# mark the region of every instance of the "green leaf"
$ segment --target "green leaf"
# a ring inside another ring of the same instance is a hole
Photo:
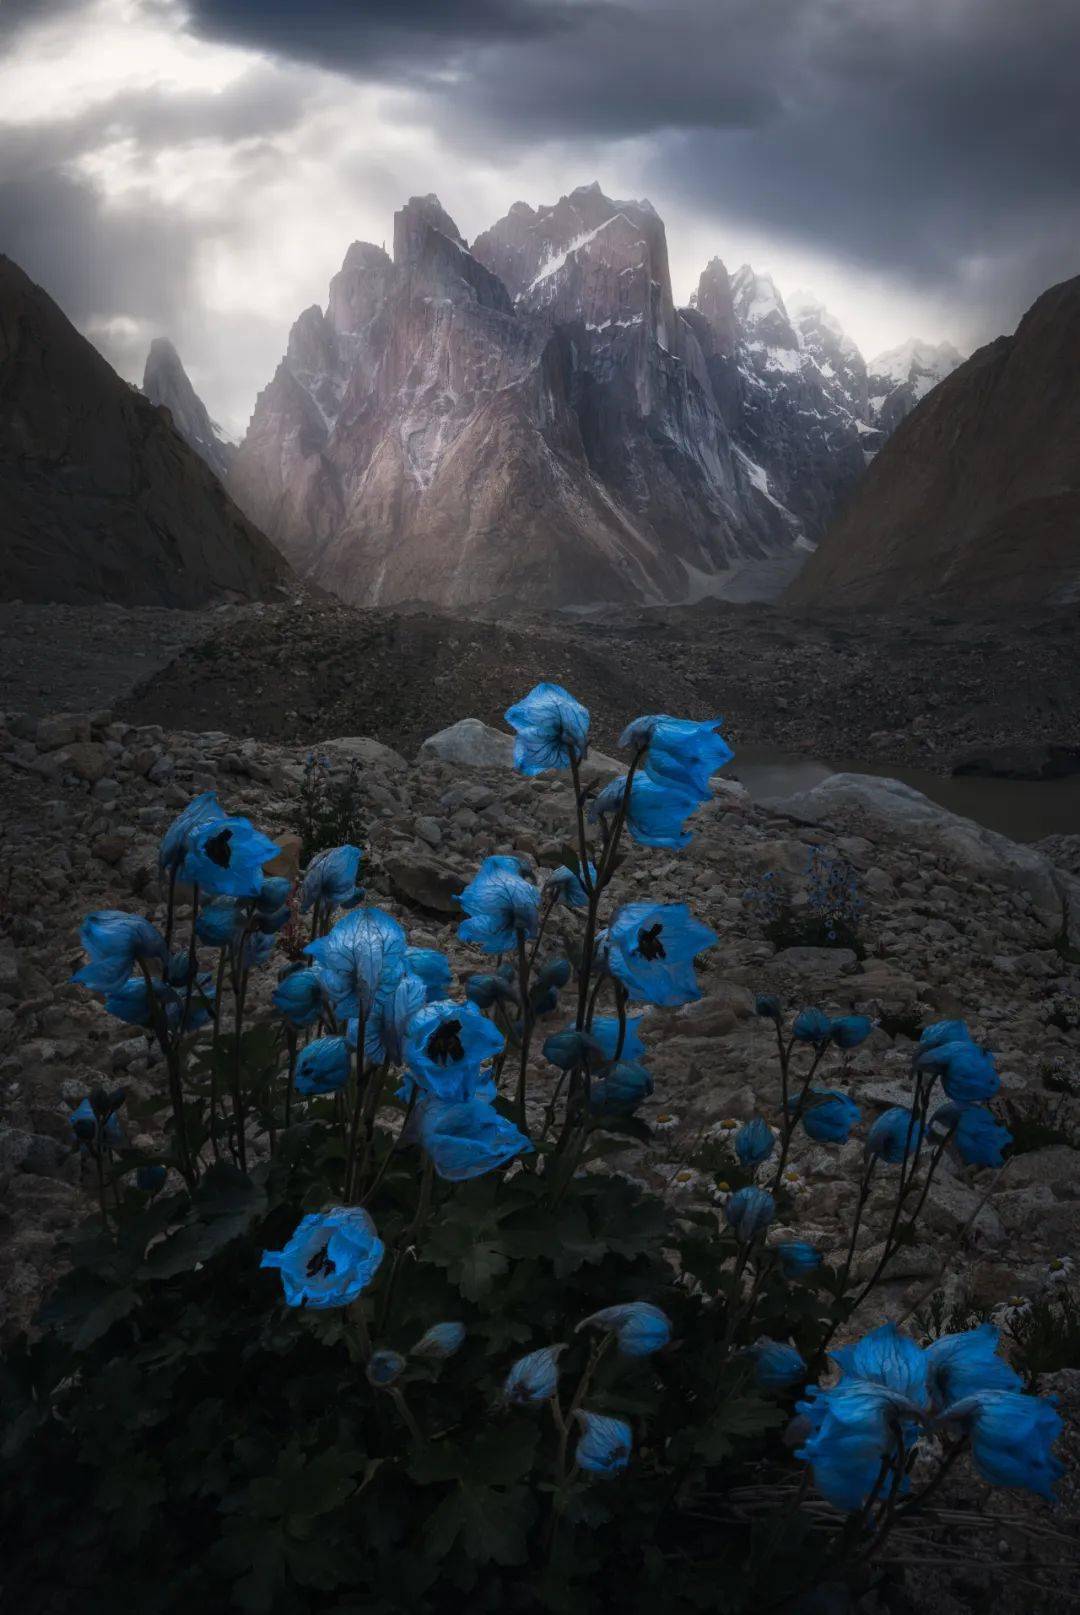
[[[73,1336],[72,1345],[76,1351],[84,1350],[106,1334],[113,1324],[126,1317],[140,1305],[140,1297],[131,1287],[112,1291],[86,1314]]]
[[[777,1405],[756,1397],[737,1397],[724,1402],[713,1416],[697,1432],[694,1444],[699,1454],[709,1463],[716,1463],[730,1455],[739,1440],[757,1436],[786,1422],[787,1414]]]
[[[504,1491],[482,1485],[458,1483],[430,1516],[425,1531],[425,1552],[437,1559],[443,1559],[458,1539],[468,1558],[476,1564],[494,1563],[506,1566],[523,1564],[527,1556],[527,1532],[535,1516],[535,1501],[523,1485]]]

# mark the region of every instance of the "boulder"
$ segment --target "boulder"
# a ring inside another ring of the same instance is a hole
[[[109,768],[111,760],[105,746],[96,742],[85,741],[72,744],[65,749],[62,755],[64,766],[83,780],[93,784],[104,778]]]
[[[321,741],[312,748],[316,755],[327,755],[331,762],[346,766],[356,761],[362,768],[393,773],[404,771],[409,766],[405,758],[392,748],[374,739],[364,736],[343,736]]]
[[[451,868],[432,859],[400,855],[388,857],[385,867],[394,895],[406,904],[437,915],[464,916],[457,898],[467,884],[466,878]]]
[[[514,768],[514,736],[484,723],[477,718],[466,718],[424,740],[419,749],[418,760],[435,759],[460,766]],[[581,767],[581,778],[588,782],[607,778],[625,771],[623,763],[597,751],[591,751]]]
[[[807,825],[835,825],[850,818],[902,835],[909,846],[923,847],[971,878],[1011,889],[1028,897],[1040,924],[1056,935],[1063,925],[1062,879],[1045,856],[935,804],[928,797],[898,780],[850,773],[833,774],[808,791],[759,803],[768,811]]]
[[[91,737],[90,718],[76,714],[57,714],[42,718],[37,726],[35,739],[38,750],[44,752],[53,751],[80,742],[89,742]]]

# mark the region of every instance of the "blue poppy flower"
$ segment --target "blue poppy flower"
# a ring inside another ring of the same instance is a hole
[[[919,1049],[922,1051],[952,1042],[971,1042],[972,1040],[966,1023],[959,1020],[945,1020],[926,1026],[919,1037]]]
[[[913,1412],[900,1395],[878,1384],[859,1380],[846,1380],[824,1392],[813,1386],[808,1399],[795,1405],[811,1428],[808,1436],[795,1455],[811,1464],[816,1487],[833,1506],[849,1512],[860,1508],[877,1486],[880,1495],[889,1496],[894,1476],[888,1475],[884,1484],[880,1482],[883,1461],[898,1452],[897,1435],[905,1427],[904,1414]]]
[[[578,873],[566,865],[562,865],[553,871],[543,882],[542,892],[554,903],[561,903],[573,909],[583,909],[587,907],[588,897],[585,887]],[[590,861],[588,868],[590,879],[595,883],[597,872],[595,866]]]
[[[123,987],[139,963],[167,963],[167,950],[165,940],[154,926],[143,917],[116,910],[103,910],[88,914],[80,930],[80,943],[89,956],[89,963],[78,970],[71,979],[96,992],[108,993],[117,991]]]
[[[868,1153],[876,1156],[888,1164],[899,1165],[920,1146],[921,1127],[909,1109],[902,1107],[892,1107],[877,1118],[868,1131],[865,1148]]]
[[[1054,1487],[1065,1471],[1065,1465],[1053,1454],[1052,1449],[1063,1429],[1063,1421],[1049,1400],[1010,1389],[981,1393],[970,1421],[972,1456],[977,1472],[991,1484],[1008,1488],[1022,1488],[1052,1501]]]
[[[140,975],[128,979],[122,986],[105,997],[104,1006],[107,1012],[127,1024],[145,1028],[152,1028],[154,1019],[152,998],[144,977]],[[160,999],[160,983],[155,983],[155,996]]]
[[[366,1376],[370,1384],[378,1389],[387,1389],[398,1380],[407,1366],[406,1359],[399,1353],[393,1350],[384,1348],[375,1351],[369,1360],[366,1369]]]
[[[842,1017],[834,1018],[831,1023],[830,1033],[832,1042],[838,1047],[844,1050],[850,1050],[862,1044],[869,1036],[873,1029],[873,1023],[868,1017],[859,1015],[850,1015]]]
[[[942,1336],[925,1348],[928,1383],[935,1401],[942,1407],[991,1390],[1022,1390],[1022,1379],[999,1354],[999,1331],[993,1324],[985,1323],[974,1329]]]
[[[519,861],[508,855],[492,855],[484,860],[477,874],[457,899],[469,917],[458,927],[461,940],[475,943],[489,953],[500,953],[516,946],[518,936],[529,938],[536,936],[539,925],[540,891],[522,873]]]
[[[782,1018],[782,1007],[778,998],[772,995],[759,995],[755,1001],[755,1013],[758,1017],[770,1019],[777,1022]]]
[[[285,1301],[290,1306],[321,1310],[349,1305],[367,1288],[378,1269],[386,1250],[369,1215],[361,1207],[340,1207],[304,1216],[282,1251],[264,1251],[260,1267],[280,1269]]]
[[[995,1096],[1001,1084],[992,1055],[970,1044],[960,1043],[942,1046],[952,1051],[945,1069],[941,1074],[942,1087],[949,1099],[963,1105],[985,1102]]]
[[[627,1357],[643,1357],[651,1355],[668,1344],[672,1336],[672,1322],[661,1309],[650,1303],[639,1301],[609,1306],[583,1319],[577,1328],[596,1327],[615,1334],[619,1351]]]
[[[796,1041],[803,1042],[819,1047],[825,1044],[831,1036],[833,1021],[822,1011],[815,1008],[808,1008],[801,1011],[796,1017],[792,1027],[792,1034]]]
[[[350,1053],[345,1037],[336,1036],[317,1039],[306,1045],[299,1053],[295,1068],[295,1088],[298,1093],[307,1097],[339,1092],[347,1083],[350,1067]]]
[[[272,934],[253,933],[248,935],[241,950],[241,963],[244,969],[249,971],[266,963],[273,953],[276,939]]]
[[[654,1089],[653,1079],[648,1071],[636,1062],[621,1060],[608,1065],[601,1080],[593,1083],[590,1098],[590,1109],[594,1115],[629,1115],[646,1099],[652,1096]]]
[[[620,1023],[617,1016],[594,1016],[589,1032],[606,1059],[614,1060],[618,1045]],[[626,1030],[619,1058],[635,1061],[645,1054],[645,1046],[637,1030],[643,1019],[643,1015],[626,1017]]]
[[[632,780],[625,818],[626,831],[637,844],[657,848],[683,848],[691,842],[693,836],[685,828],[685,821],[701,804],[701,797],[676,790],[669,786],[660,784],[637,773]],[[627,777],[623,776],[610,782],[590,803],[588,816],[591,823],[603,816],[615,816],[622,805]]]
[[[473,1098],[457,1102],[426,1101],[421,1108],[418,1130],[420,1143],[430,1158],[439,1177],[452,1182],[466,1181],[497,1169],[519,1155],[532,1152],[534,1147],[527,1137],[483,1099]]]
[[[624,985],[631,1000],[663,1006],[676,1006],[701,998],[693,970],[695,956],[718,941],[715,932],[694,918],[685,904],[630,903],[621,907],[614,916],[607,937],[608,970]]]
[[[883,1386],[900,1394],[915,1406],[923,1407],[927,1400],[927,1366],[923,1350],[892,1323],[886,1323],[873,1330],[854,1343],[833,1349],[830,1354],[845,1376]]]
[[[421,1337],[411,1349],[409,1356],[439,1360],[448,1358],[456,1353],[464,1343],[467,1331],[465,1325],[455,1320],[432,1325]]]
[[[550,1035],[544,1042],[542,1050],[544,1058],[561,1070],[566,1071],[594,1062],[598,1063],[604,1060],[605,1055],[597,1039],[586,1032],[580,1032],[572,1027]]]
[[[301,1029],[313,1024],[319,1017],[323,1004],[322,984],[318,973],[313,969],[297,965],[281,978],[271,995],[271,1002],[294,1029]]]
[[[339,1017],[368,1016],[375,1002],[391,993],[405,970],[406,934],[398,922],[376,907],[349,912],[324,936],[307,945],[303,951],[313,958],[328,997]]]
[[[193,830],[208,823],[223,823],[227,817],[214,792],[208,791],[194,798],[172,823],[162,839],[159,849],[159,869],[164,873],[176,873],[186,854],[188,837]]]
[[[264,877],[256,899],[256,909],[268,914],[273,913],[289,903],[292,892],[292,883],[286,876]]]
[[[480,1009],[489,1009],[499,1002],[510,1002],[516,1004],[520,1001],[516,984],[505,976],[498,974],[477,973],[469,977],[465,985],[465,994],[469,1001],[477,1005]]]
[[[245,917],[238,903],[230,899],[221,899],[201,906],[196,921],[196,932],[199,939],[208,946],[219,949],[229,947],[239,936],[246,924]]]
[[[453,974],[449,960],[444,953],[437,950],[410,946],[406,950],[406,970],[424,983],[428,1002],[446,998],[453,981]]]
[[[734,1139],[734,1150],[741,1164],[747,1168],[754,1168],[765,1162],[774,1151],[775,1141],[770,1128],[761,1116],[756,1116],[738,1129]]]
[[[734,752],[719,733],[720,718],[698,722],[662,714],[642,717],[635,720],[622,732],[619,743],[621,747],[647,748],[640,765],[649,778],[662,785],[671,786],[704,799],[710,795],[710,778],[734,757]]]
[[[89,1096],[84,1098],[70,1114],[69,1123],[76,1138],[82,1143],[94,1141],[98,1135],[99,1119]],[[101,1129],[104,1140],[107,1144],[116,1146],[122,1142],[122,1132],[116,1109],[111,1109],[108,1114]]]
[[[403,1058],[409,1074],[423,1092],[434,1098],[449,1102],[471,1099],[481,1081],[481,1066],[505,1048],[505,1038],[498,1028],[471,1003],[458,1004],[448,999],[418,1006],[410,1021],[403,1046]]]
[[[535,1405],[548,1401],[555,1395],[559,1374],[559,1356],[566,1348],[566,1343],[557,1343],[527,1354],[513,1363],[504,1383],[502,1394],[503,1400],[512,1405]]]
[[[774,1249],[780,1260],[783,1276],[790,1279],[813,1271],[822,1264],[823,1256],[807,1241],[792,1240],[779,1242]]]
[[[279,847],[245,818],[239,817],[203,822],[193,827],[186,836],[184,857],[179,869],[179,878],[184,884],[197,885],[203,893],[244,897],[257,897],[263,881],[262,867],[279,855]]]
[[[348,843],[319,853],[310,863],[300,888],[299,901],[301,913],[308,913],[317,903],[333,907],[353,907],[363,895],[357,879],[362,856],[361,849]]]
[[[575,1461],[579,1468],[590,1473],[609,1476],[626,1468],[632,1451],[632,1432],[628,1423],[624,1420],[579,1409],[575,1415],[582,1426],[582,1434],[575,1451]]]
[[[812,1089],[799,1112],[799,1117],[808,1136],[818,1142],[846,1142],[853,1128],[860,1120],[860,1109],[847,1095],[840,1091]]]
[[[151,1164],[138,1167],[136,1174],[136,1186],[140,1191],[153,1194],[158,1192],[165,1184],[167,1177],[167,1168],[160,1164]]]
[[[763,1388],[771,1390],[783,1390],[804,1379],[807,1373],[807,1366],[799,1352],[789,1344],[772,1340],[761,1340],[754,1345],[755,1373],[758,1382]]]
[[[748,1244],[763,1233],[775,1217],[775,1202],[771,1193],[754,1186],[747,1186],[728,1196],[723,1208],[725,1216],[740,1244]]]
[[[567,985],[573,972],[573,968],[569,960],[563,956],[547,960],[541,967],[536,976],[536,987],[542,990],[554,989],[558,991]]]
[[[369,1062],[401,1065],[405,1059],[404,1045],[413,1018],[428,1000],[427,988],[418,976],[406,972],[387,997],[377,1000],[365,1023],[365,1057]],[[347,1030],[350,1045],[355,1047],[359,1032],[359,1020],[349,1020]],[[409,1083],[405,1095],[407,1099],[412,1088]]]
[[[588,752],[589,711],[562,687],[555,683],[540,682],[523,699],[506,710],[505,719],[517,733],[514,750],[514,767],[523,775],[532,776],[553,768],[568,768],[573,760],[581,761]]]
[[[978,1166],[1001,1166],[1003,1161],[1002,1151],[1013,1142],[1013,1136],[1006,1127],[998,1125],[987,1108],[977,1105],[962,1106],[950,1103],[936,1109],[931,1122],[935,1130],[945,1133],[952,1130],[952,1143],[964,1164]]]

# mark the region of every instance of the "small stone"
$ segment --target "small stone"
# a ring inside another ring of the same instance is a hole
[[[430,846],[435,847],[439,846],[443,839],[440,827],[436,820],[429,816],[421,816],[416,819],[414,825],[415,834]]]
[[[111,803],[116,801],[121,792],[121,787],[115,779],[105,777],[100,779],[94,784],[92,794],[95,800],[102,803]]]

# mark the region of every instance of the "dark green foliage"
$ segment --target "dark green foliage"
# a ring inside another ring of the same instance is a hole
[[[1040,1376],[1080,1365],[1080,1302],[1074,1292],[1063,1286],[1048,1291],[1025,1308],[1016,1309],[1008,1322],[1005,1331],[1011,1342],[1010,1358],[1034,1389],[1038,1388]]]
[[[302,840],[300,862],[305,866],[317,852],[345,844],[363,847],[366,818],[360,795],[361,768],[358,761],[352,760],[342,775],[334,778],[325,760],[311,753],[305,765],[304,776],[296,801],[293,828]]]

